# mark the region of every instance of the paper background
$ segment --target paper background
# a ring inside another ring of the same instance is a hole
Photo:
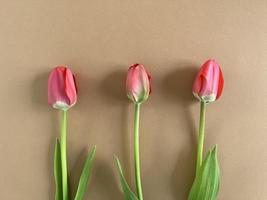
[[[11,200],[41,200],[54,199],[54,183],[52,165],[52,157],[55,139],[59,132],[59,112],[47,106],[47,78],[51,69],[58,64],[69,65],[76,76],[79,90],[78,104],[69,111],[68,155],[72,189],[77,182],[86,151],[96,144],[97,150],[92,177],[87,194],[85,199],[100,200],[123,200],[118,184],[117,173],[113,159],[113,154],[117,154],[121,159],[129,181],[134,189],[134,177],[132,149],[133,106],[126,97],[124,89],[124,80],[129,65],[136,62],[144,64],[153,76],[153,91],[151,96],[141,109],[141,127],[140,131],[143,186],[145,200],[185,200],[193,180],[199,109],[198,103],[191,94],[191,85],[196,72],[201,64],[208,58],[214,58],[221,64],[225,79],[225,87],[220,100],[208,106],[205,150],[211,148],[214,144],[218,144],[222,178],[219,200],[246,200],[267,199],[267,89],[267,2],[263,0],[224,1],[214,0],[144,0],[140,1],[120,0],[83,0],[79,1],[25,0],[1,1],[0,10],[0,76],[1,106],[0,119],[1,123],[0,142],[0,199]]]

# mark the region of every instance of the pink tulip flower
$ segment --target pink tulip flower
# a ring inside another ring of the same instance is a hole
[[[70,69],[64,66],[56,66],[51,72],[49,76],[48,83],[48,104],[57,109],[65,110],[66,111],[67,110],[75,104],[77,100],[77,89],[76,85],[75,78]]]
[[[195,79],[192,90],[193,93],[196,98],[205,103],[209,103],[214,101],[218,99],[221,95],[224,83],[223,75],[219,65],[215,60],[207,60],[201,67]]]
[[[135,64],[131,66],[130,67],[128,71],[126,82],[126,87],[127,95],[133,102],[137,103],[141,103],[146,100],[149,96],[151,92],[151,77],[146,70],[143,65],[139,64]]]

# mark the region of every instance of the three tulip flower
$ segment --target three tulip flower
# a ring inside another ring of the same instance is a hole
[[[216,200],[219,189],[220,175],[219,166],[217,158],[217,147],[215,146],[207,155],[203,162],[204,131],[205,125],[205,113],[206,105],[218,99],[221,95],[224,82],[222,72],[218,63],[214,60],[208,60],[203,64],[198,73],[193,84],[192,92],[200,101],[200,118],[198,142],[196,169],[196,174],[194,182],[189,195],[188,200]],[[70,200],[68,189],[67,158],[66,148],[67,110],[73,106],[77,100],[77,88],[74,76],[68,67],[60,66],[54,69],[50,74],[48,82],[48,104],[55,108],[62,110],[62,126],[60,139],[57,139],[54,158],[54,170],[56,186],[56,200]],[[136,193],[132,192],[124,176],[122,168],[119,160],[115,155],[115,159],[118,168],[122,187],[124,194],[125,200],[143,200],[141,177],[141,167],[139,152],[139,129],[140,107],[143,102],[147,100],[151,92],[151,77],[142,64],[135,64],[129,67],[126,82],[126,90],[128,98],[135,104],[134,129],[134,155],[135,171]],[[88,184],[92,162],[95,154],[95,146],[90,153],[85,163],[74,200],[82,200]]]

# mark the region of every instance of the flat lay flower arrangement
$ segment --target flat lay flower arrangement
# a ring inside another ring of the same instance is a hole
[[[193,83],[192,92],[195,97],[200,101],[200,114],[198,140],[195,175],[195,178],[188,196],[188,200],[213,200],[217,199],[220,183],[220,170],[217,155],[218,147],[215,145],[204,157],[203,152],[205,136],[205,127],[206,109],[208,104],[215,101],[220,98],[223,89],[224,81],[221,69],[218,63],[214,60],[207,60],[201,67]],[[74,75],[68,67],[64,66],[58,66],[51,71],[48,81],[48,104],[57,109],[62,113],[61,131],[60,138],[56,139],[54,157],[54,172],[56,189],[55,200],[81,200],[83,199],[87,189],[94,157],[96,152],[96,146],[90,151],[84,165],[76,192],[75,196],[71,197],[69,193],[68,168],[67,163],[67,112],[77,101],[77,87]],[[129,99],[133,102],[135,109],[134,114],[133,131],[134,153],[134,162],[136,191],[132,190],[129,186],[124,176],[123,169],[118,157],[114,155],[114,159],[117,167],[121,185],[125,200],[144,200],[142,188],[140,151],[139,144],[139,135],[140,113],[141,105],[148,99],[151,92],[151,76],[142,64],[133,64],[129,69],[126,78],[126,93]]]

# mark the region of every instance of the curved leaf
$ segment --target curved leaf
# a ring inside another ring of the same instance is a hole
[[[125,200],[138,200],[138,198],[136,196],[131,190],[123,174],[122,168],[119,160],[118,157],[114,156],[114,158],[116,162],[120,177],[121,184],[124,194]]]
[[[61,200],[63,199],[62,182],[61,162],[61,160],[60,143],[58,139],[56,139],[55,149],[54,156],[54,171],[55,183],[56,187],[55,200]]]
[[[95,156],[96,151],[96,147],[94,147],[89,154],[83,168],[82,174],[81,174],[77,190],[76,195],[74,200],[82,200],[87,189],[89,179],[92,166],[94,156]]]
[[[201,166],[199,173],[195,179],[195,180],[191,189],[188,200],[216,200],[218,194],[220,182],[220,171],[218,162],[217,157],[217,146],[215,146],[212,150],[208,152],[206,158]]]

